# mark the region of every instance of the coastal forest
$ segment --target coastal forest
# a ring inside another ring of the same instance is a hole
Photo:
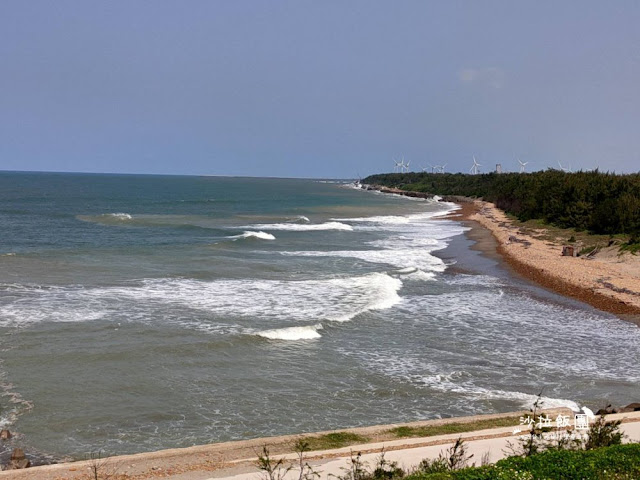
[[[430,173],[394,173],[373,175],[363,179],[363,183],[426,193],[442,196],[450,195],[480,198],[493,203],[499,208],[523,221],[538,219],[563,228],[571,228],[597,234],[630,234],[635,242],[640,234],[640,174],[621,175],[596,171],[571,173],[551,169],[532,173],[494,173],[473,175],[458,173],[454,174]]]

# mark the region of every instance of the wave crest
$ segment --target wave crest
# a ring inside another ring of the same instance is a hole
[[[101,215],[103,217],[107,217],[116,219],[121,220],[130,220],[133,218],[131,214],[125,213],[109,213]]]
[[[246,231],[239,235],[231,236],[226,238],[237,240],[237,239],[241,239],[252,238],[264,240],[274,240],[277,238],[273,235],[262,231]]]
[[[265,224],[253,225],[245,228],[254,228],[264,230],[298,231],[316,231],[329,230],[348,231],[352,231],[353,227],[344,223],[333,221],[318,224],[296,223],[285,223]]]
[[[283,340],[288,341],[307,340],[321,338],[321,336],[317,331],[323,329],[322,324],[315,324],[317,325],[303,326],[299,326],[277,329],[267,330],[255,333],[255,335],[272,340]]]
[[[201,324],[202,328],[223,324],[229,316],[269,322],[275,322],[334,321],[344,322],[368,311],[389,308],[400,301],[399,291],[402,285],[401,280],[382,273],[374,273],[361,276],[316,280],[230,280],[222,279],[209,282],[189,279],[146,279],[127,285],[107,287],[83,288],[79,286],[57,287],[29,286],[5,286],[16,291],[15,300],[5,303],[0,318],[0,326],[24,326],[41,322],[80,322],[115,319],[124,316],[131,321],[155,324],[160,317],[167,323],[193,328]],[[184,315],[185,308],[206,313],[206,318],[186,322]]]

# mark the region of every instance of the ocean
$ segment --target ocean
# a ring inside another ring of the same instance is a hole
[[[19,446],[43,459],[85,458],[88,453],[121,454],[247,438],[465,415],[511,411],[529,407],[541,390],[545,406],[601,406],[637,401],[640,396],[640,328],[607,314],[539,288],[510,274],[499,262],[476,251],[462,223],[441,217],[455,209],[455,205],[354,189],[345,182],[315,180],[170,176],[18,173],[0,172],[0,425],[16,434],[3,451]]]

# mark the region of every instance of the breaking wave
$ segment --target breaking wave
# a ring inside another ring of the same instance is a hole
[[[114,218],[120,220],[130,220],[133,218],[131,214],[125,213],[107,213],[109,214],[104,214],[101,216]]]
[[[323,329],[322,324],[315,324],[317,325],[305,326],[300,326],[277,329],[268,330],[256,332],[255,335],[272,340],[283,340],[288,341],[307,340],[321,338],[321,336],[317,331]]]
[[[398,292],[402,285],[401,280],[382,273],[373,273],[368,275],[321,280],[261,280],[257,279],[202,281],[190,279],[146,279],[131,285],[89,288],[79,286],[55,287],[4,285],[0,289],[11,289],[13,300],[6,302],[0,315],[0,326],[20,327],[42,322],[82,322],[95,320],[130,321],[155,324],[159,321],[204,330],[211,330],[211,325],[226,324],[229,318],[242,319],[249,323],[279,321],[347,321],[364,312],[389,308],[401,301]]]
[[[258,232],[252,231],[246,231],[242,234],[228,237],[226,238],[233,239],[237,239],[252,238],[266,240],[274,240],[277,238],[273,235],[265,232],[259,231]]]
[[[316,231],[329,230],[352,231],[353,227],[344,223],[332,221],[324,223],[316,224],[285,223],[265,224],[261,224],[244,227],[247,228],[254,228],[262,230],[271,230],[294,231]]]
[[[311,220],[307,217],[303,215],[297,215],[299,216],[292,217],[290,220],[290,221],[295,222],[300,222],[309,223],[310,221]]]
[[[534,403],[539,399],[537,395],[514,391],[508,391],[497,389],[489,389],[475,385],[471,382],[467,381],[458,381],[459,378],[464,377],[463,372],[453,372],[450,374],[424,376],[420,382],[429,388],[440,391],[462,394],[476,400],[509,400],[514,401],[524,408],[532,408]],[[568,399],[541,397],[541,405],[545,408],[555,408],[566,407],[578,412],[580,408],[576,402]]]
[[[445,263],[440,259],[430,254],[430,250],[406,249],[401,249],[397,250],[385,249],[375,250],[345,250],[323,251],[302,251],[280,252],[281,255],[288,256],[313,257],[332,257],[353,258],[370,263],[383,264],[402,269],[407,269],[420,270],[424,272],[443,272],[447,269]]]

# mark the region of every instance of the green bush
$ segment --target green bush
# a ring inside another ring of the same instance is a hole
[[[640,478],[640,444],[626,444],[601,448],[594,450],[552,450],[528,457],[511,457],[501,460],[494,465],[488,466],[467,468],[462,470],[431,474],[417,472],[409,476],[404,480],[527,480],[550,479],[575,480],[630,480]]]
[[[596,421],[590,426],[587,441],[584,448],[587,450],[591,450],[603,447],[608,447],[614,445],[618,445],[622,443],[623,434],[619,429],[622,420],[612,421],[606,421],[605,416],[601,414]]]

